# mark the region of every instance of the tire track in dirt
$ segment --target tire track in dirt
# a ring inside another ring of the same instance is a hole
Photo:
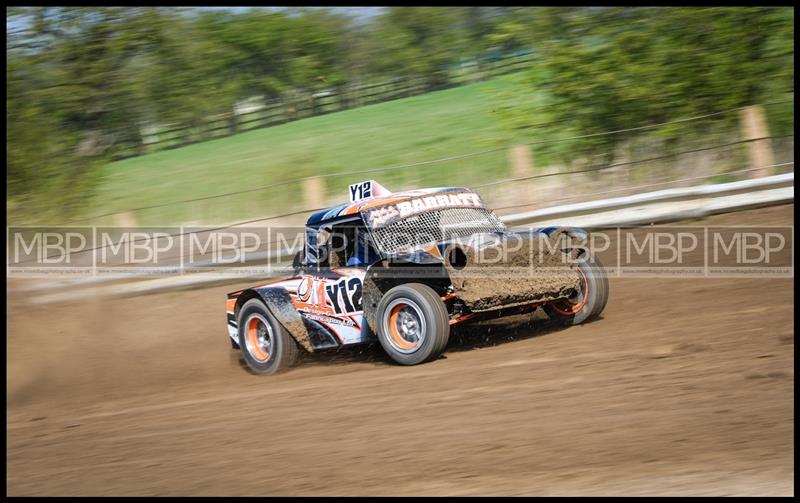
[[[222,495],[392,495],[520,495],[618,494],[793,495],[794,455],[794,299],[792,279],[611,279],[610,299],[602,320],[566,329],[553,326],[540,315],[527,315],[463,330],[453,337],[443,359],[416,367],[392,366],[377,348],[363,348],[312,357],[287,374],[268,378],[250,375],[231,357],[224,326],[224,294],[239,285],[124,299],[110,299],[33,308],[13,297],[8,305],[7,482],[9,495]],[[719,216],[708,221],[718,224],[792,224],[792,205]]]

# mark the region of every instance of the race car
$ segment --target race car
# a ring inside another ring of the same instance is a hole
[[[511,232],[476,192],[462,187],[431,188],[392,193],[372,179],[349,186],[350,202],[313,213],[306,222],[303,249],[295,254],[292,277],[227,294],[227,326],[232,348],[240,352],[252,372],[269,375],[292,367],[301,351],[313,352],[378,341],[390,358],[401,365],[412,365],[435,360],[447,346],[452,325],[542,309],[559,324],[574,325],[599,316],[608,299],[608,274],[587,245],[588,232],[575,227],[552,227]]]

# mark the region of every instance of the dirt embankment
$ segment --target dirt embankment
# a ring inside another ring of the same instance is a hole
[[[313,495],[591,495],[790,495],[794,493],[794,279],[736,278],[683,278],[631,279],[611,277],[609,302],[601,320],[566,329],[553,326],[539,313],[465,327],[454,335],[442,359],[416,367],[393,366],[378,348],[361,348],[310,357],[289,373],[271,378],[249,375],[231,355],[225,331],[225,293],[247,284],[137,297],[34,306],[9,290],[7,355],[7,488],[9,495]],[[794,224],[790,205],[712,217],[694,225]]]

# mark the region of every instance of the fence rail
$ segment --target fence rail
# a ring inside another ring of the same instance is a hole
[[[399,78],[378,82],[343,87],[323,93],[311,93],[302,95],[290,100],[273,102],[257,109],[242,113],[230,112],[209,117],[197,124],[168,124],[149,134],[125,135],[119,136],[139,138],[139,141],[131,140],[120,142],[113,159],[118,160],[206,141],[256,129],[274,126],[296,120],[422,94],[439,89],[461,85],[522,70],[533,62],[534,56],[522,55],[502,59],[465,70],[461,69],[450,73],[444,84],[436,85],[424,77]]]
[[[794,202],[794,172],[760,179],[723,184],[702,185],[647,193],[638,193],[630,196],[548,208],[536,211],[500,217],[509,227],[550,225],[552,218],[571,220],[568,225],[590,228],[601,228],[671,221],[684,218],[694,218],[755,207]],[[203,287],[215,284],[226,284],[260,280],[289,273],[289,265],[298,248],[280,247],[251,255],[247,265],[220,272],[213,267],[207,272],[168,274],[164,277],[127,278],[140,280],[109,286],[92,286],[126,278],[125,274],[67,279],[58,282],[49,276],[46,281],[17,287],[23,292],[46,291],[46,293],[28,296],[31,302],[43,304],[66,301],[95,296],[114,296],[137,295],[167,290]],[[271,274],[265,274],[262,267],[250,267],[255,263],[269,262]],[[204,268],[195,263],[194,268]],[[214,266],[210,262],[202,266]]]
[[[87,223],[102,218],[117,215],[133,213],[172,206],[177,206],[206,201],[231,198],[235,196],[274,189],[287,190],[287,186],[292,186],[294,191],[302,192],[307,189],[302,184],[312,179],[329,180],[337,186],[348,177],[356,175],[363,178],[378,173],[397,172],[438,165],[440,170],[446,163],[459,162],[473,158],[504,157],[512,145],[504,146],[404,164],[379,167],[365,168],[350,171],[324,173],[312,176],[294,178],[243,189],[178,200],[167,201],[155,204],[106,212],[69,220],[67,224]],[[769,136],[767,131],[759,131],[759,137],[735,139],[736,140],[693,148],[630,159],[624,159],[610,164],[586,166],[579,169],[560,169],[556,171],[540,170],[536,172],[525,172],[523,176],[504,177],[493,177],[489,180],[475,179],[470,182],[473,189],[493,189],[499,186],[504,187],[541,178],[548,178],[603,171],[611,171],[651,162],[670,159],[675,160],[688,154],[712,151],[724,152],[727,148],[749,145],[774,140],[793,139],[793,134]],[[567,137],[545,138],[523,144],[528,147],[539,145],[559,143],[571,140],[647,130],[730,114],[738,114],[751,107],[739,107],[691,117],[687,117],[657,124],[649,124],[623,129]],[[790,101],[765,102],[765,105],[784,104]],[[467,173],[462,169],[462,176]],[[507,206],[498,205],[499,209]]]
[[[679,187],[642,194],[637,190],[655,186],[707,179],[712,178],[712,174],[637,186],[621,188],[610,191],[601,191],[574,196],[585,198],[583,203],[559,206],[561,214],[576,214],[579,208],[600,209],[608,209],[616,205],[621,206],[637,205],[643,202],[651,203],[655,201],[683,200],[705,195],[720,193],[733,194],[739,191],[750,191],[762,188],[772,188],[794,183],[794,161],[772,165],[740,169],[729,173],[751,173],[758,170],[791,167],[792,171],[767,177],[717,184],[705,185],[701,187]],[[324,208],[315,207],[234,222],[223,225],[203,227],[199,230],[182,231],[161,236],[163,238],[177,238],[198,233],[223,230],[301,215],[305,217]],[[501,215],[500,218],[508,223],[518,224],[535,222],[541,215],[549,215],[550,209],[543,209],[509,215]],[[615,192],[620,190],[631,191],[635,193],[613,199],[596,199],[596,196]],[[496,210],[531,206],[529,202],[521,204],[501,207],[491,206]],[[81,254],[95,251],[113,245],[106,245],[98,247],[88,248],[76,253]],[[160,239],[149,236],[131,240],[131,243]],[[566,176],[574,173],[553,173],[553,176]],[[501,180],[501,185],[520,180]],[[34,259],[18,262],[22,264],[33,263]],[[526,179],[542,177],[538,175]],[[264,190],[258,188],[250,190]]]

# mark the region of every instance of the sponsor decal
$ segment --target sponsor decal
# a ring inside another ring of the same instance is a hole
[[[368,212],[367,217],[369,224],[373,227],[379,227],[399,217],[399,211],[395,205],[387,205]]]
[[[396,219],[403,218],[432,210],[457,207],[480,208],[484,206],[479,195],[469,192],[447,194],[429,195],[411,199],[380,207],[368,212],[366,216],[369,224],[373,227],[383,226]]]
[[[312,276],[305,276],[298,287],[297,291],[297,295],[300,301],[304,302],[308,302],[311,296],[313,284],[314,282]]]
[[[341,325],[349,327],[355,327],[355,323],[351,319],[347,318],[337,318],[320,314],[314,313],[305,313],[305,316],[310,319],[316,320],[327,324],[336,325]]]
[[[296,307],[306,313],[343,315],[359,313],[363,311],[362,302],[362,291],[363,287],[361,278],[357,277],[343,278],[333,281],[325,278],[309,276],[305,276],[298,285]]]

